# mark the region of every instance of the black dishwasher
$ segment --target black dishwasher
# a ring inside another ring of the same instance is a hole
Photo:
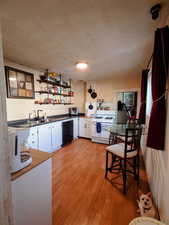
[[[62,146],[66,145],[72,142],[73,138],[73,120],[69,120],[71,121],[62,122]]]

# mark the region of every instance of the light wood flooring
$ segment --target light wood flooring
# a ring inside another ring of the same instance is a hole
[[[133,179],[130,179],[130,187],[126,196],[122,194],[122,186],[115,184],[104,178],[105,166],[105,149],[106,145],[93,143],[91,141],[83,139],[78,139],[71,144],[61,149],[54,154],[53,159],[53,170],[52,174],[53,186],[53,225],[127,225],[134,217],[138,216],[137,211],[137,204],[136,202],[138,189],[136,183]],[[141,169],[141,183],[140,187],[143,191],[147,191],[148,189],[147,181],[144,169]],[[120,177],[113,182],[122,183],[122,179]],[[110,179],[114,176],[110,174]]]

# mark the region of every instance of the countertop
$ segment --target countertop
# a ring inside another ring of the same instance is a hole
[[[39,122],[35,121],[31,121],[31,123],[28,119],[22,120],[12,121],[8,122],[8,127],[21,128],[30,128],[36,126],[44,125],[45,124],[49,124],[54,122],[68,120],[76,118],[80,118],[82,116],[72,116],[64,115],[62,116],[54,116],[48,117],[48,120],[43,122],[37,121]]]
[[[17,172],[11,174],[11,180],[13,181],[17,179],[18,178],[32,169],[36,167],[40,164],[52,157],[53,154],[51,153],[43,152],[39,150],[30,149],[30,151],[32,158],[32,163],[28,166],[24,168]]]

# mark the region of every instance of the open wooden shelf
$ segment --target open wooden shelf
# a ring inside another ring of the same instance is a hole
[[[59,96],[70,97],[74,97],[71,95],[58,93],[54,93],[46,91],[35,91],[35,93],[44,94],[50,94],[54,96]]]
[[[43,105],[73,105],[73,103],[36,103],[34,104]]]
[[[73,102],[72,104],[70,100],[70,103],[61,103],[62,99],[62,95],[64,97],[70,97],[70,99],[71,101],[71,97],[75,97],[71,94],[72,95],[68,94],[64,94],[63,92],[65,91],[62,89],[69,89],[68,92],[71,93],[72,93],[71,90],[71,79],[70,81],[70,85],[68,86],[69,85],[65,85],[59,84],[63,81],[62,80],[60,75],[60,83],[58,82],[53,81],[45,80],[38,79],[37,82],[41,83],[39,84],[44,83],[49,84],[52,85],[53,89],[55,87],[63,87],[60,89],[60,93],[52,93],[50,90],[48,85],[47,86],[47,91],[35,91],[35,93],[42,94],[52,95],[55,96],[60,96],[60,103],[42,103],[44,102],[40,103],[36,103],[35,101],[35,104],[44,105],[73,105]],[[49,99],[49,96],[48,97]]]
[[[71,86],[68,86],[56,83],[52,81],[44,80],[37,80],[39,83],[43,83],[50,84],[54,86],[56,86],[66,88],[71,88]]]

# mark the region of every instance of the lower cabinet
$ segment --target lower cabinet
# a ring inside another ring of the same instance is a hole
[[[74,139],[77,139],[79,135],[79,129],[78,124],[79,122],[79,118],[74,118],[74,124],[73,129],[74,135]]]
[[[29,133],[28,140],[27,143],[28,141],[28,146],[33,149],[38,149],[39,145],[38,140],[38,127],[34,127],[30,128]]]
[[[79,121],[79,135],[80,137],[91,138],[91,119],[85,118],[80,118]]]
[[[52,123],[51,128],[51,145],[52,151],[58,150],[61,146],[62,144],[62,123],[60,122],[55,122],[57,123]]]
[[[52,152],[59,149],[62,145],[62,122],[64,121],[57,121],[59,122],[55,122],[38,126],[30,128],[30,130],[28,140],[28,146],[33,149],[38,149],[42,151],[48,152]],[[73,137],[74,139],[78,138],[78,118],[74,118],[73,121],[74,125],[73,126]]]
[[[12,194],[12,206],[13,213],[14,225],[52,225],[52,163],[50,158],[48,160],[39,165],[20,177],[15,180],[11,182]]]
[[[39,145],[38,149],[42,151],[48,152],[52,152],[52,133],[51,124],[45,124],[47,125],[42,125],[38,127],[39,144]]]

